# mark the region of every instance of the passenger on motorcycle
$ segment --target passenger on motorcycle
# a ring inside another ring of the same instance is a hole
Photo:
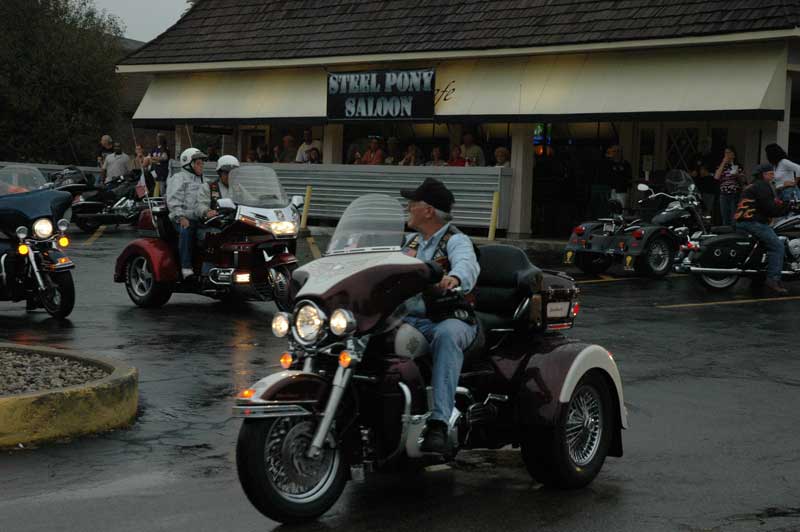
[[[784,258],[784,244],[779,238],[770,224],[771,218],[785,215],[788,209],[787,205],[777,198],[771,184],[775,176],[772,165],[759,165],[755,170],[753,183],[745,189],[735,215],[736,227],[750,233],[766,245],[768,261],[765,287],[781,295],[788,293],[781,281],[781,274]]]
[[[188,278],[194,274],[192,266],[192,254],[198,217],[197,213],[200,190],[203,184],[203,169],[207,156],[196,148],[188,148],[180,155],[181,171],[168,178],[166,199],[169,211],[169,216],[179,234],[179,252],[182,276]]]
[[[463,304],[448,307],[448,301],[453,299],[452,289],[460,287],[462,294],[457,294],[463,302],[463,295],[470,292],[476,284],[480,269],[473,245],[469,238],[450,223],[454,197],[444,184],[434,178],[428,178],[416,190],[402,190],[401,195],[408,199],[408,226],[417,232],[406,239],[403,252],[425,261],[435,261],[442,265],[445,275],[429,297],[417,296],[406,303],[409,311],[405,320],[423,334],[431,344],[433,359],[433,412],[428,421],[421,449],[425,452],[444,453],[447,448],[448,421],[454,408],[456,390],[466,348],[474,341],[477,331],[474,313]]]
[[[203,183],[200,189],[198,203],[198,217],[201,219],[210,219],[219,214],[217,210],[217,202],[219,199],[229,197],[228,184],[229,173],[234,169],[240,166],[239,160],[235,156],[229,155],[224,155],[217,160],[217,173],[219,176],[219,180],[212,182]]]

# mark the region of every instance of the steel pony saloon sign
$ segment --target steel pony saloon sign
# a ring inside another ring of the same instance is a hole
[[[347,120],[397,120],[432,119],[434,115],[435,73],[434,69],[420,69],[416,70],[400,70],[344,73],[328,73],[327,108],[328,119]]]

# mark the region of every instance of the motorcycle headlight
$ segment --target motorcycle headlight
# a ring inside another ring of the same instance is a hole
[[[291,221],[273,221],[268,223],[269,229],[274,235],[279,236],[294,235],[297,231],[297,226],[295,222]]]
[[[28,231],[27,227],[23,226],[19,226],[16,230],[16,234],[17,236],[20,240],[24,240],[28,235]]]
[[[356,326],[356,321],[351,312],[344,309],[337,309],[332,313],[329,324],[331,332],[338,336],[344,336],[353,332]]]
[[[295,321],[295,330],[300,340],[304,342],[313,342],[319,337],[324,321],[320,311],[314,305],[306,304],[300,308],[296,314]]]
[[[60,232],[64,233],[65,232],[69,229],[69,224],[70,222],[66,219],[62,219],[57,222],[57,226]]]
[[[53,225],[50,220],[45,218],[41,218],[33,224],[33,230],[34,234],[37,238],[44,239],[49,238],[53,233]]]
[[[286,313],[281,312],[275,315],[272,321],[272,331],[275,336],[279,338],[282,338],[286,336],[290,330],[291,324],[290,316]]]

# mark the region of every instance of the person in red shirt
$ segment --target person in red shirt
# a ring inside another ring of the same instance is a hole
[[[381,165],[384,161],[384,153],[379,144],[379,137],[370,137],[369,145],[368,148],[363,155],[358,152],[355,155],[355,164],[376,165]]]
[[[451,149],[450,158],[447,165],[450,166],[458,166],[462,167],[466,166],[466,160],[462,156],[460,146],[454,145]]]

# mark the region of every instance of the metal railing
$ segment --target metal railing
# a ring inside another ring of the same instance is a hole
[[[459,226],[488,228],[490,224],[494,191],[500,193],[497,228],[508,229],[511,200],[511,169],[496,167],[423,167],[349,165],[263,164],[274,169],[289,195],[304,195],[307,185],[313,186],[313,195],[309,215],[313,219],[338,220],[346,207],[356,198],[367,193],[382,193],[401,199],[399,189],[414,189],[428,177],[434,177],[442,181],[453,193],[456,199],[453,211],[454,222]],[[46,174],[62,169],[66,165],[0,162],[0,167],[22,165],[35,166]],[[205,175],[216,176],[215,163],[208,163],[205,168]],[[82,171],[99,176],[99,167],[79,167]],[[173,172],[180,170],[177,161],[170,161]]]

